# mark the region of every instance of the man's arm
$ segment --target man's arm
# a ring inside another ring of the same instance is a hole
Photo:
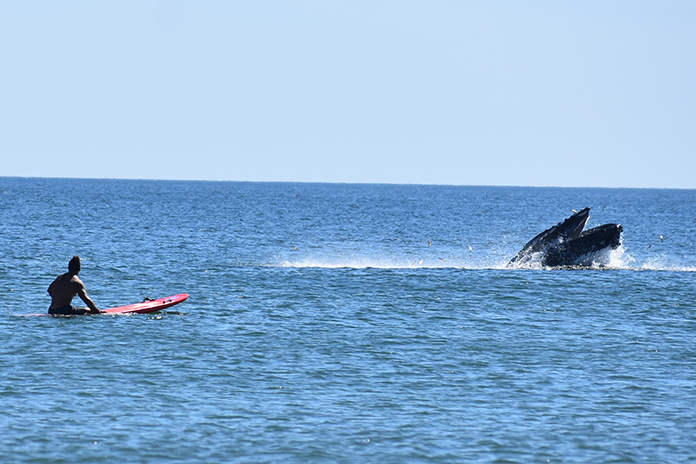
[[[97,308],[95,304],[88,295],[85,286],[81,281],[77,281],[79,282],[78,286],[78,290],[77,292],[79,296],[86,305],[90,308],[91,312],[97,314],[102,312]]]

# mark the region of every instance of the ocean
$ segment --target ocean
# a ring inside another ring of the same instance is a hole
[[[239,463],[631,463],[696,462],[696,190],[213,182],[20,178],[0,177],[0,440],[0,462],[28,463],[161,462]],[[532,237],[584,207],[591,207],[588,228],[607,223],[623,224],[623,244],[600,265],[587,269],[509,269],[505,265]],[[189,293],[188,301],[159,313],[132,316],[16,317],[21,314],[46,312],[51,300],[46,289],[74,254],[82,257],[82,278],[92,299],[101,309],[179,293]]]

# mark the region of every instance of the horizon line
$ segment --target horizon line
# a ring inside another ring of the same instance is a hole
[[[41,176],[0,175],[0,178],[27,179],[99,180],[116,181],[143,181],[166,182],[192,182],[245,183],[310,184],[351,185],[381,185],[404,186],[430,186],[453,187],[481,187],[536,188],[594,189],[624,189],[647,190],[696,190],[696,188],[680,187],[637,187],[615,186],[573,186],[551,185],[474,184],[428,183],[402,182],[347,181],[308,181],[286,180],[247,180],[215,179],[191,179],[169,178],[113,177],[91,177]]]

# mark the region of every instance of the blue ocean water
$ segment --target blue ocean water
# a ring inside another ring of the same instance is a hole
[[[209,182],[0,178],[0,426],[0,462],[302,462],[351,463],[458,462],[695,462],[696,454],[696,190],[661,190]],[[592,208],[588,227],[616,221],[624,226],[623,246],[611,254],[605,266],[584,270],[506,269],[504,264],[533,236],[587,205]],[[99,308],[106,308],[186,291],[189,300],[164,312],[147,315],[58,318],[14,316],[46,311],[50,301],[45,289],[75,253],[83,258],[81,277]]]

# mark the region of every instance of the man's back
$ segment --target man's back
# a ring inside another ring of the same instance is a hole
[[[80,288],[84,288],[84,285],[76,274],[65,273],[58,276],[50,286],[48,291],[52,298],[51,309],[55,309],[70,305],[74,297],[77,295]]]
[[[85,286],[78,276],[81,269],[81,262],[79,256],[73,256],[68,265],[69,272],[58,276],[49,286],[48,291],[52,298],[52,302],[49,308],[49,314],[63,315],[84,314],[87,312],[96,313],[101,312],[87,294]],[[73,298],[77,295],[88,305],[89,311],[85,308],[73,308],[71,304]]]

